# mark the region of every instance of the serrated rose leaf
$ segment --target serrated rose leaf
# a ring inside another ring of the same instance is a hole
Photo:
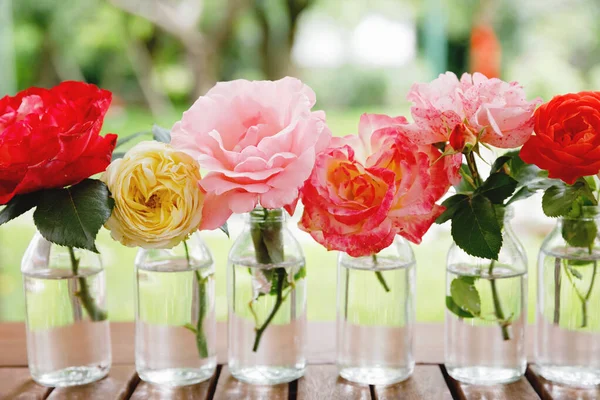
[[[457,245],[468,254],[477,257],[496,260],[502,246],[502,234],[500,225],[493,204],[488,198],[481,195],[476,195],[464,202],[454,215],[452,222],[451,232],[454,240]]]
[[[34,221],[37,228],[44,238],[53,243],[64,246],[84,249],[96,252],[95,240],[98,232],[111,215],[114,206],[114,202],[106,185],[99,180],[87,179],[78,184],[67,188],[46,190],[41,193],[36,211],[34,213]]]

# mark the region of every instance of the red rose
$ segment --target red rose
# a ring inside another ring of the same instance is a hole
[[[600,170],[600,92],[582,92],[557,96],[536,110],[535,115],[534,135],[525,143],[520,152],[521,157],[525,162],[536,165],[549,172],[549,177],[561,179],[569,184],[573,184],[578,178],[597,174]]]
[[[33,88],[23,91],[12,97],[6,96],[0,100],[0,204],[6,204],[16,195],[52,188],[60,188],[75,184],[97,173],[104,171],[110,162],[112,153],[116,144],[117,135],[109,134],[104,137],[99,135],[105,115],[111,102],[111,93],[100,89],[93,85],[79,82],[64,82],[51,89]]]

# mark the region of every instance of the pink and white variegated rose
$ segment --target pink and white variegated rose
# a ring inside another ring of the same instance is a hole
[[[333,139],[331,147],[317,157],[315,168],[301,191],[304,210],[299,226],[329,250],[343,251],[355,257],[374,254],[387,247],[393,242],[394,236],[398,234],[415,243],[420,243],[423,236],[435,220],[446,208],[435,204],[447,191],[451,185],[459,182],[460,155],[441,158],[442,152],[432,145],[418,145],[410,141],[401,131],[408,123],[404,117],[391,118],[385,115],[365,114],[360,119],[359,134]]]
[[[325,112],[311,110],[316,101],[315,92],[298,79],[287,77],[277,81],[255,81],[239,80],[219,83],[204,96],[200,97],[172,128],[172,144],[174,148],[187,152],[197,159],[201,167],[210,171],[199,183],[207,193],[204,206],[201,229],[215,229],[222,225],[232,213],[249,212],[259,204],[266,209],[285,208],[292,215],[299,196],[299,190],[312,171],[317,154],[327,148],[331,139],[331,133],[325,122]]]
[[[508,83],[496,78],[489,79],[480,73],[462,75],[460,81],[454,73],[447,72],[429,83],[414,83],[406,98],[413,103],[411,110],[414,123],[407,126],[404,132],[413,141],[420,144],[428,144],[448,141],[452,132],[465,132],[479,134],[479,141],[500,148],[513,148],[523,145],[533,132],[533,114],[535,109],[542,101],[538,98],[532,101],[527,101],[523,87],[516,82]],[[453,138],[450,144],[466,142],[461,138]],[[465,129],[454,130],[460,124],[465,124]],[[463,148],[455,148],[457,152]]]

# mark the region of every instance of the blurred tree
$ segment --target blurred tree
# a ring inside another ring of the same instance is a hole
[[[0,0],[0,97],[7,93],[13,95],[16,91],[17,85],[15,73],[15,64],[14,49],[12,43],[13,30],[12,7],[12,0]]]
[[[292,74],[291,53],[296,36],[299,17],[315,0],[254,0],[254,9],[262,34],[261,55],[262,53],[262,69],[264,76],[268,79],[278,79],[286,75]],[[286,18],[281,18],[282,14]]]

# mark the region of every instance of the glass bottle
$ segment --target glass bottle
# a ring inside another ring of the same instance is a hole
[[[300,245],[286,226],[284,211],[280,209],[269,210],[259,207],[249,213],[245,228],[232,247],[229,256],[227,281],[228,293],[229,370],[234,377],[242,381],[255,384],[275,384],[293,381],[303,375],[306,364],[305,353],[306,331],[306,273],[304,256]]]
[[[338,260],[337,315],[337,364],[340,375],[345,379],[362,384],[379,385],[387,385],[407,379],[414,370],[413,342],[415,314],[414,292],[415,284],[415,258],[409,243],[398,235],[393,244],[375,255],[355,258],[340,252]]]
[[[503,240],[498,260],[483,259],[468,255],[455,244],[451,246],[447,258],[447,280],[445,334],[445,366],[450,376],[459,381],[474,384],[498,384],[512,382],[520,379],[524,374],[526,368],[525,331],[527,320],[527,259],[525,251],[511,227],[512,210],[508,207],[505,214],[502,236]]]
[[[135,262],[136,278],[136,324],[135,357],[137,373],[142,380],[155,384],[174,387],[194,384],[209,379],[213,375],[216,368],[216,338],[214,266],[212,255],[197,231],[190,238],[171,249],[139,249]]]
[[[28,363],[32,379],[44,386],[59,387],[82,385],[96,381],[108,375],[111,364],[111,342],[105,303],[106,296],[105,275],[99,254],[84,250],[59,246],[49,242],[36,232],[24,255],[21,268],[23,278],[26,303],[26,328]]]
[[[600,303],[600,287],[598,266],[600,259],[600,238],[598,234],[600,219],[597,207],[585,207],[588,212],[584,217],[576,219],[559,218],[554,229],[543,242],[538,259],[538,282],[534,360],[538,374],[549,380],[559,383],[581,387],[600,385]]]

